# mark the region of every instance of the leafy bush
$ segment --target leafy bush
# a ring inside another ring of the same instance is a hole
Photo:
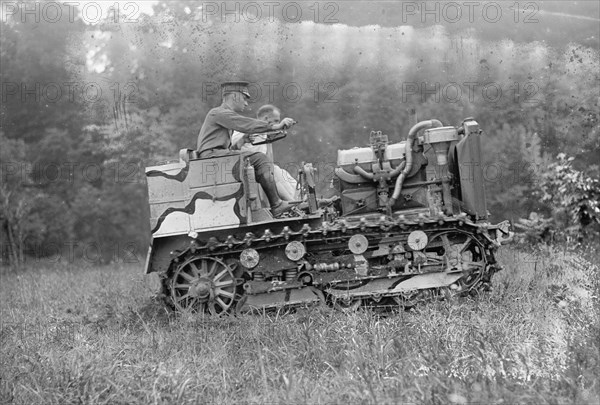
[[[600,235],[600,180],[583,172],[573,168],[575,157],[568,157],[562,152],[557,157],[557,161],[551,163],[539,173],[539,180],[534,188],[534,195],[541,202],[547,205],[551,214],[550,219],[533,212],[527,220],[521,219],[517,227],[525,230],[525,239],[547,242],[554,242],[560,240],[574,240],[579,243],[596,240]],[[597,167],[591,166],[590,172],[594,172]]]

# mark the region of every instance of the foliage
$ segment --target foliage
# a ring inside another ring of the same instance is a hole
[[[544,244],[552,244],[557,239],[560,239],[560,235],[556,238],[556,229],[553,218],[547,218],[535,212],[531,212],[528,219],[520,218],[513,226],[522,233],[517,234],[517,240],[526,246],[533,246],[538,248]]]
[[[22,140],[8,139],[4,136],[4,132],[0,130],[0,219],[1,223],[0,234],[2,241],[0,254],[2,259],[15,264],[22,262],[26,251],[26,245],[20,242],[28,239],[30,243],[36,241],[44,231],[47,224],[39,209],[48,196],[38,190],[32,189],[26,174],[32,171],[32,165],[25,160],[26,146]]]
[[[275,146],[275,160],[292,171],[304,160],[318,168],[318,193],[327,196],[337,149],[366,145],[370,130],[381,130],[396,142],[404,139],[415,119],[439,118],[447,125],[458,125],[465,117],[474,116],[484,129],[483,146],[487,167],[486,188],[493,220],[518,219],[534,211],[549,215],[549,207],[531,197],[535,176],[547,157],[562,153],[575,157],[573,168],[579,171],[597,161],[599,149],[598,95],[600,55],[593,45],[595,25],[584,19],[575,27],[551,13],[539,24],[550,28],[549,18],[564,25],[562,30],[537,32],[538,24],[521,25],[514,33],[502,25],[477,22],[467,28],[460,23],[434,27],[416,20],[400,26],[393,18],[401,4],[340,2],[339,9],[340,24],[321,24],[310,21],[315,5],[302,3],[303,23],[291,24],[280,18],[236,21],[206,14],[197,3],[189,1],[160,2],[154,5],[154,16],[140,14],[138,23],[110,20],[90,25],[81,20],[78,9],[63,3],[63,16],[75,16],[52,23],[21,15],[22,10],[38,8],[32,1],[18,4],[17,13],[0,21],[3,95],[1,110],[3,137],[3,164],[24,167],[18,183],[11,180],[12,200],[5,200],[3,210],[18,216],[20,236],[15,236],[16,250],[42,257],[47,247],[57,244],[103,245],[107,243],[135,244],[140,252],[148,246],[148,213],[143,168],[160,161],[176,159],[178,149],[195,146],[198,132],[207,111],[220,102],[218,92],[209,93],[206,86],[239,77],[261,85],[248,116],[264,103],[278,104],[285,115],[299,120],[293,134]],[[81,89],[88,83],[102,90],[98,100],[87,99]],[[301,90],[302,96],[295,100],[282,90],[290,84]],[[503,95],[496,101],[484,89],[491,82]],[[591,15],[594,3],[571,6]],[[63,96],[53,101],[51,87],[59,85]],[[457,101],[447,87],[458,85],[462,92]],[[77,83],[72,96],[64,83]],[[409,92],[405,86],[417,84],[419,91]],[[504,15],[512,16],[513,11],[503,4]],[[380,26],[365,24],[375,17]],[[272,93],[264,83],[275,83]]]
[[[552,227],[567,236],[573,236],[581,239],[587,236],[597,236],[600,231],[600,182],[598,178],[591,177],[584,172],[573,169],[574,157],[567,157],[563,152],[557,156],[557,161],[550,164],[547,169],[541,173],[538,186],[537,195],[543,203],[548,204],[552,210]]]

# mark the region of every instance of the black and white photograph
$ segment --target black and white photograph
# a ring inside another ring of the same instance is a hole
[[[25,0],[0,1],[0,404],[330,404],[578,405],[600,402],[600,2],[544,0],[451,1],[441,0],[206,1]]]

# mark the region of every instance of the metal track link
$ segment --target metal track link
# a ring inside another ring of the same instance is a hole
[[[171,279],[177,265],[195,256],[224,257],[234,257],[245,248],[252,247],[258,250],[280,248],[295,239],[308,245],[314,243],[346,246],[351,237],[358,234],[377,240],[384,237],[405,238],[414,230],[421,230],[431,235],[447,232],[456,232],[467,235],[483,247],[486,266],[479,271],[451,273],[437,272],[426,274],[408,275],[400,273],[378,277],[371,275],[363,277],[356,276],[351,280],[341,280],[305,286],[320,293],[304,291],[297,281],[291,281],[288,289],[285,285],[276,291],[251,295],[240,293],[236,297],[237,312],[247,312],[243,308],[287,308],[319,301],[314,294],[324,296],[327,302],[341,309],[356,308],[363,306],[380,308],[387,307],[411,307],[423,302],[436,300],[440,297],[447,298],[466,295],[487,285],[493,273],[497,270],[492,252],[499,244],[489,236],[488,231],[499,228],[486,223],[474,223],[465,214],[454,217],[432,217],[421,214],[408,217],[401,215],[395,218],[377,215],[368,215],[358,218],[343,218],[321,223],[317,226],[310,227],[311,219],[294,221],[293,227],[279,223],[269,223],[273,230],[263,227],[260,237],[248,231],[242,239],[229,234],[221,240],[214,237],[205,242],[192,238],[189,248],[175,253],[170,271],[163,278],[163,292],[169,302]],[[357,289],[336,289],[340,283],[365,283]],[[394,283],[402,286],[403,282],[407,283],[405,288],[397,288]],[[241,304],[249,299],[249,305]]]
[[[269,228],[263,230],[260,235],[247,231],[242,239],[231,234],[221,240],[214,236],[204,242],[195,238],[191,240],[190,247],[173,253],[174,258],[186,254],[190,249],[195,253],[217,255],[224,255],[240,251],[251,246],[275,246],[285,244],[292,240],[300,240],[305,242],[331,240],[348,235],[348,238],[356,233],[375,232],[378,236],[383,232],[387,233],[406,234],[418,229],[430,231],[453,230],[461,230],[480,235],[490,244],[497,245],[496,241],[491,238],[487,234],[489,230],[498,229],[499,225],[492,225],[488,223],[477,223],[470,220],[465,213],[454,217],[438,216],[431,216],[423,214],[408,216],[400,215],[396,218],[389,217],[384,215],[368,215],[358,218],[339,218],[329,222],[322,222],[319,226],[313,227],[309,226],[310,219],[299,219],[293,222],[304,222],[302,226],[295,230],[288,226],[281,223],[272,223],[273,227],[280,228],[274,231]]]

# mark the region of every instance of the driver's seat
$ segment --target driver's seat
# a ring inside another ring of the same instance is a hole
[[[193,149],[192,149],[185,148],[180,150],[179,154],[180,160],[181,160],[187,163],[192,159],[198,159],[199,157],[198,151]]]

